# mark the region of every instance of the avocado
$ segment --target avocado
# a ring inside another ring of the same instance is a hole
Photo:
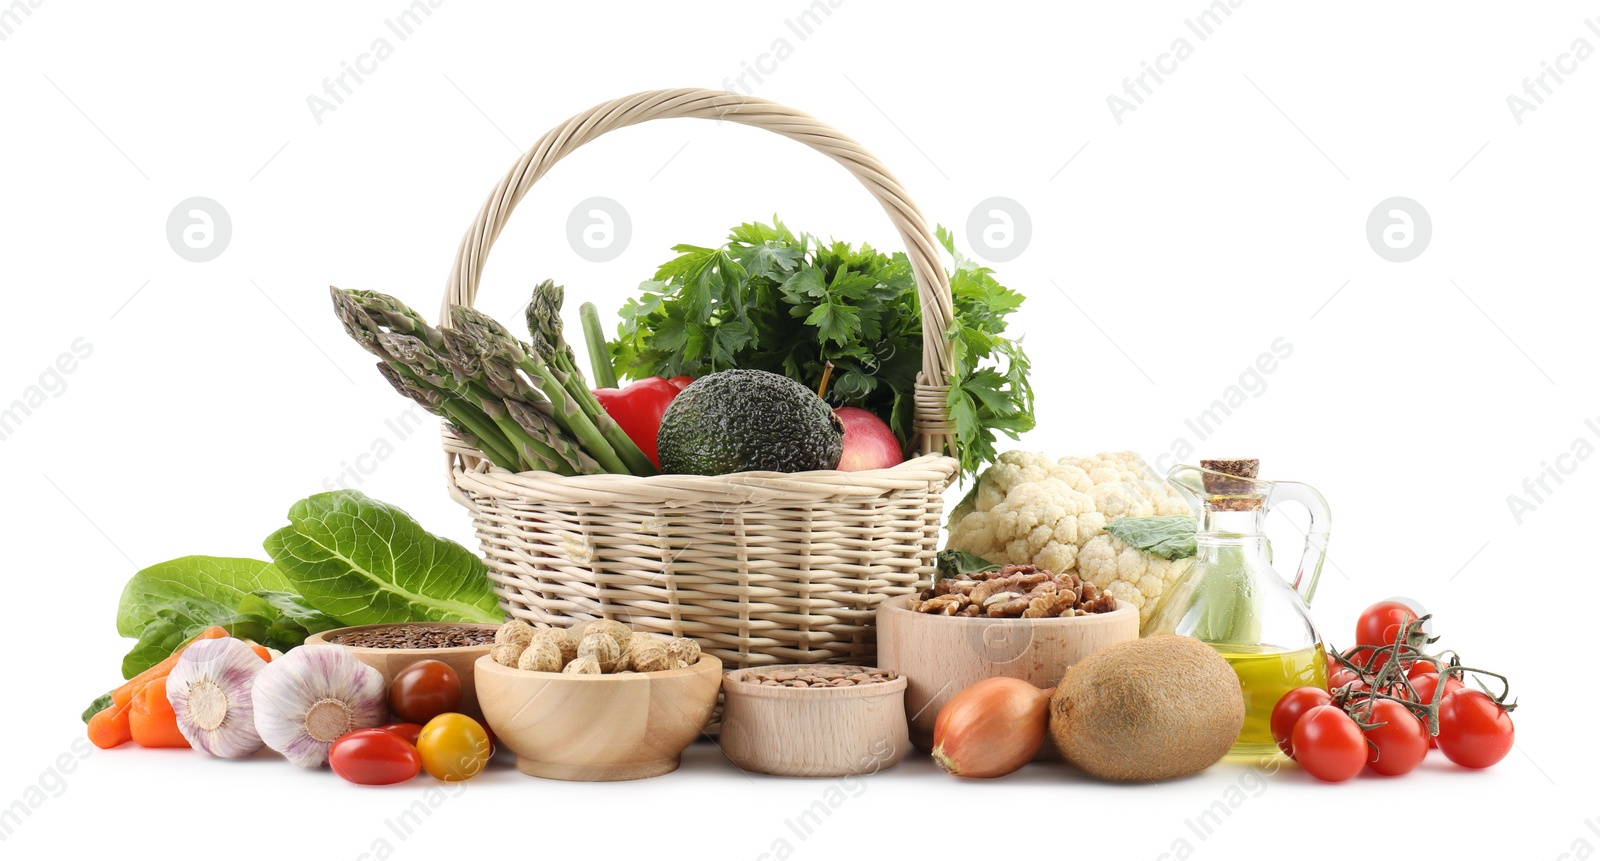
[[[836,469],[842,456],[844,429],[840,420],[825,402],[805,386],[782,375],[756,370],[735,369],[717,372],[696,380],[675,398],[663,416],[658,433],[658,447],[662,472],[672,474],[718,475],[747,471],[795,472]]]

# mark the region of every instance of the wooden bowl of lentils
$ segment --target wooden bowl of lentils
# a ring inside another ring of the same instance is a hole
[[[386,687],[398,673],[418,661],[432,659],[448,664],[461,679],[462,702],[458,711],[481,720],[482,716],[476,692],[474,667],[476,660],[491,651],[498,625],[470,623],[398,623],[359,626],[334,629],[307,637],[306,644],[331,644],[345,646],[358,660],[382,672]]]
[[[745,771],[795,777],[840,777],[869,775],[896,765],[909,749],[908,727],[904,707],[906,679],[891,671],[867,667],[821,664],[750,668],[725,672],[722,687],[724,698],[719,744],[729,759]]]

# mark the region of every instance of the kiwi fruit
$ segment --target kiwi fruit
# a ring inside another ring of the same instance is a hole
[[[1101,649],[1067,670],[1051,701],[1049,730],[1064,758],[1089,775],[1105,780],[1128,781],[1162,780],[1188,776],[1209,767],[1227,754],[1243,727],[1245,708],[1239,679],[1227,662],[1211,647],[1191,637],[1164,635],[1125,642]]]

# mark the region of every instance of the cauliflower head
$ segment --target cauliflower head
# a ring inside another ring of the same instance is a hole
[[[1169,561],[1129,546],[1102,530],[1109,521],[1125,517],[1145,517],[1190,514],[1188,503],[1174,490],[1156,477],[1145,462],[1134,452],[1103,453],[1092,457],[1051,458],[1035,452],[1006,451],[980,477],[976,488],[951,514],[948,548],[971,553],[996,564],[1031,564],[1058,573],[1073,571],[1119,599],[1140,607],[1142,620],[1147,620],[1161,594],[1187,572],[1192,560]]]
[[[1142,628],[1148,623],[1161,597],[1186,576],[1193,563],[1193,558],[1168,560],[1128,545],[1111,534],[1102,532],[1089,540],[1078,553],[1078,573],[1081,578],[1092,583],[1102,591],[1139,608]]]

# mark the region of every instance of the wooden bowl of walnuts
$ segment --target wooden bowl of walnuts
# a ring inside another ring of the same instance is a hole
[[[496,650],[478,659],[475,669],[478,702],[493,733],[515,754],[519,770],[533,776],[570,781],[614,781],[640,779],[668,773],[678,768],[682,752],[705,728],[716,705],[722,674],[721,660],[700,652],[693,640],[665,640],[633,632],[616,622],[593,622],[566,629],[537,629],[526,643],[516,642],[526,633],[509,623]]]
[[[910,722],[911,741],[922,751],[932,749],[934,721],[945,701],[967,687],[990,677],[1018,678],[1043,688],[1054,688],[1069,667],[1103,647],[1139,638],[1141,616],[1137,607],[1107,598],[1094,600],[1091,613],[1074,606],[1071,615],[1025,617],[947,614],[925,596],[904,596],[880,603],[876,616],[878,632],[878,665],[907,677],[905,705]],[[1031,571],[1018,576],[1026,589],[1037,573]],[[1053,743],[1042,747],[1040,756],[1055,756]],[[1062,581],[1072,576],[1037,572]],[[1005,607],[1003,599],[988,606]]]

